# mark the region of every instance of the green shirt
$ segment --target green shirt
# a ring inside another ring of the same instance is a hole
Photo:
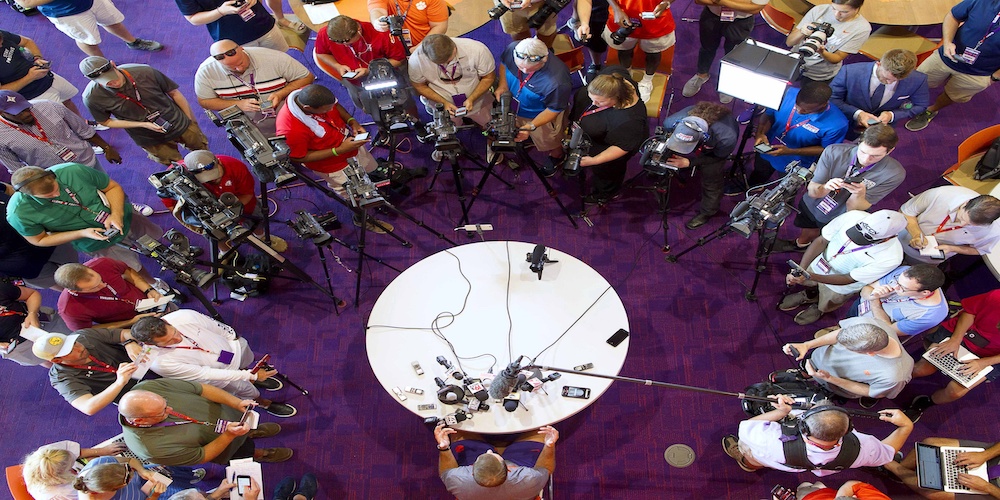
[[[202,390],[201,384],[173,379],[157,379],[140,382],[131,390],[146,390],[164,397],[173,411],[199,421],[211,424],[187,423],[185,419],[169,415],[164,423],[177,422],[181,424],[142,428],[130,426],[120,417],[125,442],[130,450],[144,460],[167,466],[195,465],[206,462],[203,447],[218,437],[214,427],[218,420],[239,421],[242,413],[228,406],[213,402],[201,396]],[[247,439],[246,435],[238,437],[212,461],[221,464],[228,464],[237,450]]]
[[[58,197],[49,199],[37,197],[18,192],[12,196],[7,208],[7,220],[14,229],[23,236],[30,237],[37,236],[45,232],[51,233],[73,231],[91,227],[103,228],[104,224],[96,220],[98,214],[104,213],[110,215],[110,208],[105,205],[98,192],[108,187],[110,179],[107,175],[83,164],[75,163],[64,163],[52,166],[48,170],[54,173],[60,190]],[[91,253],[111,246],[123,240],[130,227],[132,212],[127,194],[124,201],[123,233],[105,241],[83,238],[72,241],[72,245],[80,252]]]

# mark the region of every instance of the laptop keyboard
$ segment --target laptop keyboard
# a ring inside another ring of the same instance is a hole
[[[961,383],[968,384],[977,374],[973,372],[972,376],[968,376],[958,371],[958,367],[963,364],[953,354],[949,353],[943,355],[937,352],[926,354],[926,359],[943,372]]]
[[[955,489],[965,491],[974,491],[962,485],[958,481],[958,475],[968,473],[968,466],[954,464],[960,451],[953,449],[941,449],[941,458],[944,464],[944,473],[945,471],[944,483],[947,488]]]

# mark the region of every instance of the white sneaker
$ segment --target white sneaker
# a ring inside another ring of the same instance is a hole
[[[719,97],[722,104],[727,104],[731,103],[734,99],[734,97],[730,95],[724,93],[720,93]]]
[[[105,151],[102,147],[98,146],[92,146],[92,148],[93,152],[97,155],[102,155],[106,152]]]
[[[572,16],[566,21],[565,27],[571,31],[575,35],[576,30],[580,25],[580,20]]]
[[[153,214],[154,210],[149,206],[144,204],[138,203],[131,203],[134,210],[144,216],[149,216]]]
[[[442,161],[443,157],[443,153],[440,151],[436,150],[432,152],[431,157],[433,161],[438,162]]]
[[[653,82],[651,78],[649,79],[645,78],[638,83],[638,88],[640,97],[644,103],[649,101],[652,93],[653,87]]]
[[[708,81],[709,77],[700,77],[697,73],[684,84],[682,91],[682,95],[687,98],[693,97],[695,95],[699,92],[704,84]]]

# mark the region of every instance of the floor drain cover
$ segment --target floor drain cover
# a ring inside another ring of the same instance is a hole
[[[692,464],[695,458],[695,454],[692,448],[683,444],[675,444],[670,446],[665,450],[664,455],[665,460],[672,466],[680,468],[686,467]]]

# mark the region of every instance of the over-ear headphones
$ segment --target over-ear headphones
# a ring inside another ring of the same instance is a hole
[[[799,432],[804,436],[809,436],[813,434],[806,421],[811,417],[823,412],[828,411],[840,412],[848,417],[848,427],[844,435],[854,430],[850,412],[846,409],[835,405],[831,403],[825,403],[817,405],[798,416],[798,420],[797,424]]]
[[[42,179],[49,176],[55,178],[55,174],[47,169],[43,171],[35,174],[17,183],[12,185],[13,189],[20,192],[27,194],[24,190],[25,187],[34,182]]]

